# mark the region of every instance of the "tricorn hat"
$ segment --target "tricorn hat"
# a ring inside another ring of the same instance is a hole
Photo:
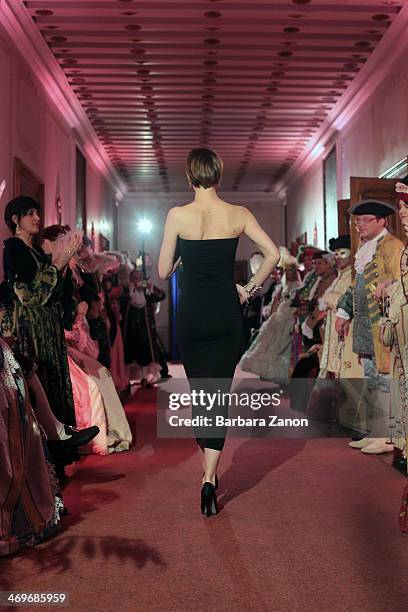
[[[329,241],[329,249],[333,252],[338,249],[351,249],[351,242],[350,235],[341,235],[336,238],[331,238]]]
[[[303,244],[298,247],[297,255],[297,259],[298,263],[303,263],[303,258],[306,256],[312,256],[316,253],[321,252],[321,249],[313,245],[305,244]]]
[[[361,202],[354,204],[349,210],[350,213],[354,215],[373,215],[379,217],[385,217],[395,213],[396,211],[395,207],[392,204],[374,199],[368,199]]]

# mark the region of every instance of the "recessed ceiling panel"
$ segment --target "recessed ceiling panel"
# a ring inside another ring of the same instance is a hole
[[[86,112],[113,164],[132,191],[178,191],[185,188],[184,163],[189,150],[196,146],[214,147],[224,159],[226,171],[222,186],[228,190],[266,191],[289,170],[330,111],[349,86],[387,30],[400,9],[400,4],[392,1],[366,0],[336,2],[329,0],[290,0],[286,2],[215,0],[178,1],[174,0],[28,0],[25,4]]]

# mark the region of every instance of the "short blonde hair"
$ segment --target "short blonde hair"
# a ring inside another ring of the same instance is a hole
[[[223,162],[219,155],[215,152],[206,148],[197,148],[190,151],[187,160],[187,169],[186,167],[187,176],[191,184],[195,187],[202,187],[206,189],[218,185],[221,179],[223,168]]]

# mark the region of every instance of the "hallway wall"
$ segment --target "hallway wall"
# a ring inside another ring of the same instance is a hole
[[[0,238],[1,242],[9,235],[3,221],[3,213],[5,205],[13,196],[13,178],[14,158],[18,157],[45,185],[45,208],[44,221],[46,225],[57,222],[56,197],[60,196],[62,203],[62,221],[75,228],[76,210],[75,163],[76,145],[79,144],[87,160],[87,179],[86,183],[87,203],[88,235],[90,235],[91,224],[94,220],[96,236],[100,231],[112,241],[113,236],[114,201],[115,195],[110,185],[86,152],[86,144],[78,142],[74,131],[64,119],[63,112],[59,112],[50,101],[49,96],[14,44],[0,27],[0,143],[0,182],[4,177],[8,184],[1,202]]]
[[[408,155],[408,107],[407,103],[408,91],[408,65],[406,61],[406,54],[403,54],[377,88],[353,117],[338,133],[335,141],[337,150],[337,183],[338,199],[348,198],[350,194],[350,176],[377,177],[383,172]],[[312,241],[314,222],[318,224],[318,244],[323,248],[323,210],[323,159],[328,150],[320,154],[308,170],[290,183],[286,193],[288,209],[288,237],[289,243],[306,230],[308,241]]]

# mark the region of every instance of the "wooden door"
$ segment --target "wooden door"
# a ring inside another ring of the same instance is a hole
[[[40,229],[44,229],[44,185],[41,181],[17,156],[14,160],[14,186],[13,184],[14,197],[25,196],[30,197],[40,204]],[[38,236],[34,241],[38,240]]]
[[[86,191],[86,176],[87,172],[86,163],[86,159],[77,146],[76,148],[76,228],[84,231],[85,235],[87,235],[87,214]]]
[[[40,204],[42,210],[44,203],[44,185],[38,177],[18,158],[14,158],[14,197],[23,196],[31,197]]]
[[[349,211],[350,205],[350,199],[343,199],[338,201],[338,235],[346,235],[350,234],[350,215]]]
[[[364,200],[370,199],[374,199],[390,203],[397,207],[397,200],[395,192],[395,185],[398,179],[386,179],[363,177],[351,177],[350,182],[351,206]],[[401,226],[398,213],[391,215],[387,218],[387,227],[390,232],[405,242],[404,233]],[[358,247],[359,238],[355,225],[352,221],[350,227],[352,253],[353,257]]]

